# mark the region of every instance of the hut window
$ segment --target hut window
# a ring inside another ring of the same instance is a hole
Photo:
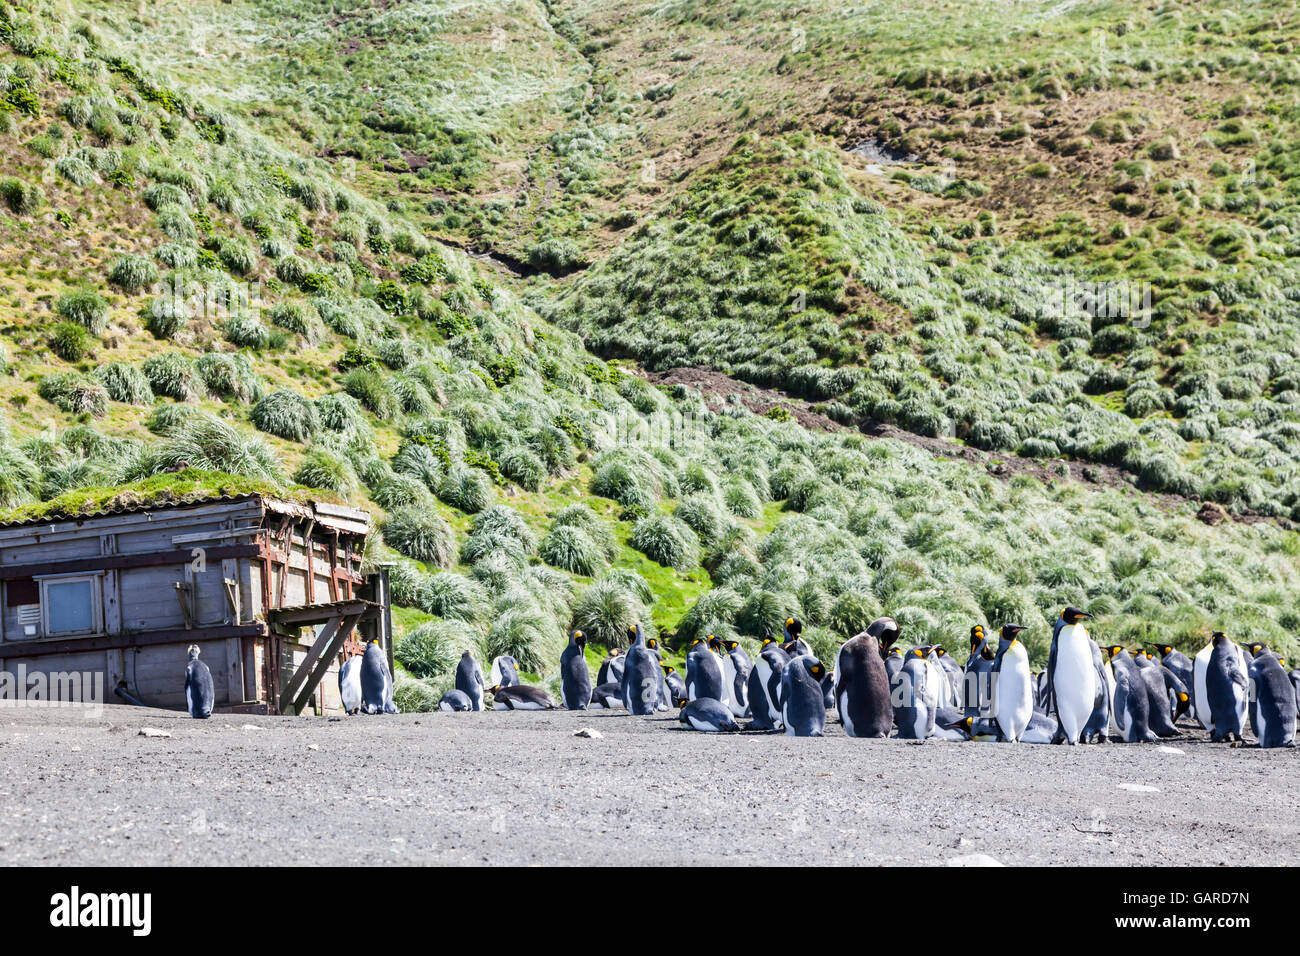
[[[45,634],[50,635],[88,634],[100,631],[99,614],[98,576],[52,578],[42,580],[42,604],[45,614]]]

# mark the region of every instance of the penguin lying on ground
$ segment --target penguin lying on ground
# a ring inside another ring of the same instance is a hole
[[[456,712],[473,711],[473,706],[471,700],[463,691],[452,689],[446,692],[439,701],[438,710],[448,712]]]
[[[457,665],[454,683],[455,688],[465,694],[471,703],[471,710],[480,711],[484,709],[485,685],[481,669],[476,659],[471,651],[467,649],[463,653]]]
[[[361,655],[352,655],[341,666],[338,673],[338,683],[343,709],[346,714],[353,715],[360,711],[362,703],[362,696],[360,678],[360,672],[362,659]]]
[[[624,708],[621,683],[615,682],[609,682],[599,685],[593,689],[592,698],[592,703],[607,709]]]
[[[188,661],[185,674],[185,693],[188,711],[191,717],[197,719],[207,719],[212,715],[215,699],[214,685],[210,669],[199,659],[200,649],[196,643],[188,646]]]
[[[693,730],[705,732],[723,732],[736,731],[740,729],[731,710],[719,701],[711,698],[699,698],[687,702],[682,706],[679,716],[679,722]]]
[[[558,709],[558,705],[543,688],[528,683],[508,686],[496,685],[490,689],[494,699],[493,709],[518,710],[543,710]]]
[[[386,714],[397,713],[397,709],[393,701],[393,683],[386,656],[377,639],[370,641],[361,660],[360,679],[362,694],[362,711],[367,714]]]

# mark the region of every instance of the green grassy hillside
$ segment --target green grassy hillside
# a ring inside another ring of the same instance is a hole
[[[612,643],[637,621],[679,645],[695,633],[739,634],[747,643],[795,613],[823,655],[882,612],[898,618],[910,640],[962,645],[971,624],[1027,623],[1037,658],[1062,603],[1090,606],[1099,637],[1198,646],[1214,626],[1296,653],[1300,579],[1296,461],[1300,453],[1295,207],[1286,10],[1273,19],[1090,6],[1029,28],[1030,4],[995,6],[1020,40],[961,72],[895,12],[866,21],[815,6],[792,21],[774,4],[592,8],[577,4],[295,3],[0,4],[0,340],[4,345],[0,503],[20,514],[71,511],[116,495],[171,495],[239,485],[329,496],[371,508],[381,530],[368,558],[393,562],[405,706],[434,702],[462,649],[515,654],[530,673],[550,681],[570,626]],[[1161,98],[1211,82],[1252,94],[1243,112],[1201,94],[1185,108],[1249,119],[1258,139],[1179,138],[1176,159],[1155,159],[1148,139],[1174,122],[1166,108],[1095,141],[1106,163],[1028,173],[1044,204],[1008,175],[1041,136],[991,136],[970,110],[1000,111],[1004,127],[1095,97]],[[1148,324],[1043,308],[1042,289],[1118,279],[1151,282],[1156,306]],[[763,414],[684,385],[651,386],[640,367],[707,365],[774,391]],[[1098,28],[1149,51],[1152,67],[1118,58],[1099,80],[1065,61]],[[963,444],[1047,461],[1039,476],[946,459]],[[872,137],[925,160],[877,167],[843,148]],[[1201,496],[1279,520],[1197,521]],[[1126,207],[1062,199],[1068,176],[1084,191],[1113,182]],[[942,440],[923,448],[857,431],[879,421]],[[1135,487],[1083,482],[1096,462],[1125,468]],[[970,5],[936,6],[972,37],[985,27]],[[928,135],[881,118],[909,110],[929,117]],[[1257,158],[1249,185],[1211,165]],[[1206,63],[1173,65],[1193,32]],[[490,250],[507,270],[457,249]]]

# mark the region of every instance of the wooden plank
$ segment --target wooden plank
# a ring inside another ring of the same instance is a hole
[[[339,619],[339,623],[333,625],[333,633],[327,635],[330,625],[318,637],[307,658],[295,673],[291,685],[310,668],[310,672],[295,695],[285,692],[290,714],[299,714],[332,666],[336,656],[360,618],[360,614],[350,614]]]
[[[233,705],[245,702],[244,681],[243,640],[238,637],[226,638],[226,655],[228,702]]]
[[[51,575],[122,568],[133,568],[183,564],[188,566],[193,558],[188,550],[172,550],[129,554],[99,555],[60,561],[44,561],[26,564],[0,565],[0,581],[37,575]],[[206,560],[210,561],[255,556],[259,553],[257,545],[239,545],[206,549]]]
[[[361,615],[379,607],[368,601],[358,600],[296,608],[277,608],[270,611],[268,615],[273,624],[287,626],[317,624],[324,623],[340,615]]]
[[[92,637],[51,640],[17,641],[0,644],[0,660],[135,647],[226,639],[231,637],[262,636],[268,632],[261,623],[236,626],[220,626],[208,628],[148,631]]]
[[[78,518],[61,518],[0,529],[0,549],[14,549],[73,539],[92,537],[104,530],[120,534],[168,529],[176,525],[194,525],[208,519],[217,520],[248,516],[256,519],[264,511],[257,500],[244,499],[171,507],[161,506],[157,509]]]
[[[323,630],[319,633],[301,665],[296,668],[281,693],[281,698],[287,706],[292,706],[310,675],[311,669],[323,652],[334,640],[343,625],[345,618],[342,614],[333,617],[325,624]]]

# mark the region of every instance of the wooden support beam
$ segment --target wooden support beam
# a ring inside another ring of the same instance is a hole
[[[316,639],[302,664],[294,672],[281,696],[284,706],[283,714],[294,715],[301,713],[327,672],[339,650],[352,632],[361,615],[357,613],[339,615],[328,622]]]
[[[168,565],[189,565],[194,558],[189,550],[174,549],[162,551],[133,554],[106,554],[73,559],[32,563],[0,565],[0,581],[42,575],[52,575],[111,569],[144,567]],[[257,556],[259,552],[257,545],[237,545],[206,549],[205,561]]]
[[[0,643],[0,659],[38,657],[56,654],[121,649],[163,644],[184,643],[196,643],[240,637],[259,637],[267,633],[263,624],[248,624],[239,626],[218,626],[185,630],[173,629],[55,640],[11,641]]]

